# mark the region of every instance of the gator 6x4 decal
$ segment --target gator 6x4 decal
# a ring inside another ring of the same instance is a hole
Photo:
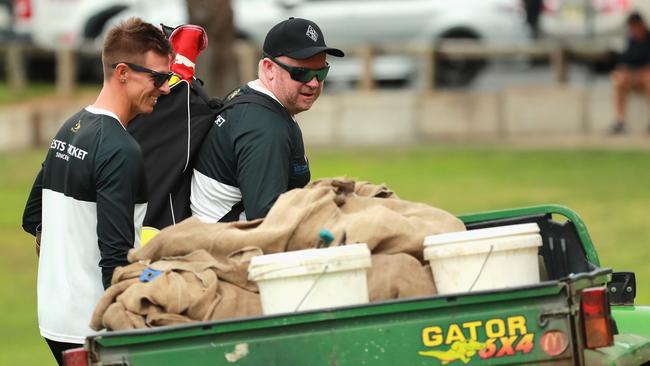
[[[476,357],[487,359],[514,356],[520,354],[527,354],[533,350],[535,334],[529,333],[524,316],[517,315],[504,318],[496,318],[485,320],[478,320],[460,323],[452,323],[447,326],[433,325],[422,329],[422,344],[428,349],[417,352],[424,357],[430,357],[438,359],[443,366],[457,361],[466,364]]]

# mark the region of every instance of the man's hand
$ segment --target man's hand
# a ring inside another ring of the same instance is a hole
[[[36,248],[35,246],[37,257],[40,257],[40,248],[41,236],[41,232],[37,232],[36,235]]]

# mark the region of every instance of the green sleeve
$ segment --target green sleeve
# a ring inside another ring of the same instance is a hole
[[[128,250],[133,248],[135,235],[134,220],[135,196],[138,159],[129,150],[119,146],[115,146],[99,155],[96,167],[97,235],[101,258],[99,264],[102,270],[102,279],[104,288],[109,288],[114,268],[128,264],[127,257]]]
[[[42,166],[35,179],[26,204],[23,215],[23,221],[22,226],[25,231],[35,236],[38,230],[39,232],[42,219],[42,200],[43,178],[43,169]]]

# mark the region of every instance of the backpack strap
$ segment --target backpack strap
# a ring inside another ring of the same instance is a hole
[[[249,94],[243,94],[236,95],[225,102],[221,108],[217,111],[217,115],[221,113],[227,109],[233,106],[238,104],[242,104],[251,103],[260,105],[278,114],[287,119],[292,119],[292,118],[288,111],[278,102],[260,93],[254,92]]]

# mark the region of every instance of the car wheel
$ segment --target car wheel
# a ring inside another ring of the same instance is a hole
[[[481,59],[453,60],[436,58],[436,85],[444,87],[464,87],[469,85],[486,65],[486,61]],[[460,39],[475,40],[481,39],[477,35],[469,31],[453,31],[441,36],[442,40]]]

